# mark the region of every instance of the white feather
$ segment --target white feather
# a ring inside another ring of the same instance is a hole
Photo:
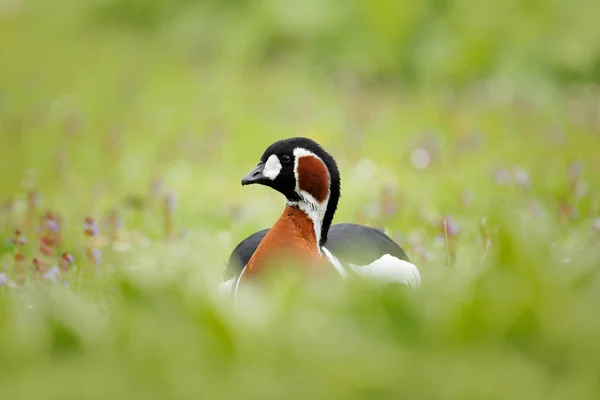
[[[353,264],[349,264],[354,272],[363,277],[375,280],[384,283],[401,283],[416,288],[420,287],[421,279],[418,269],[415,265],[407,261],[402,260],[389,254],[386,254],[381,257],[370,264],[361,266]]]

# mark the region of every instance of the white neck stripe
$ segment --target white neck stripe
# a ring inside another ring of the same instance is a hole
[[[294,149],[294,173],[296,184],[295,191],[299,196],[301,200],[296,202],[287,202],[288,206],[294,206],[301,210],[310,218],[313,223],[314,232],[319,253],[322,254],[320,245],[323,222],[331,192],[331,180],[328,168],[326,167],[329,182],[328,183],[328,193],[326,199],[322,202],[317,201],[310,193],[300,189],[299,185],[298,166],[298,162],[301,157],[310,156],[314,157],[324,164],[326,166],[322,159],[313,153],[306,149],[298,147],[299,148]]]

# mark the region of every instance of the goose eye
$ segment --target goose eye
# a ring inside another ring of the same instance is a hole
[[[284,163],[289,163],[291,160],[291,156],[289,154],[285,154],[281,156],[281,161]]]

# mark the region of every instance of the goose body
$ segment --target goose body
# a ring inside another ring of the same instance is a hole
[[[403,249],[381,230],[367,226],[349,223],[331,224],[340,196],[340,176],[335,160],[320,145],[308,138],[292,138],[275,142],[265,150],[256,168],[242,179],[242,185],[258,184],[270,187],[282,193],[288,199],[284,211],[272,227],[253,233],[238,244],[231,253],[220,289],[226,291],[237,291],[243,282],[253,279],[273,261],[283,256],[291,256],[310,268],[335,270],[342,278],[352,274],[384,283],[399,283],[418,288],[421,280],[417,267],[411,263]]]

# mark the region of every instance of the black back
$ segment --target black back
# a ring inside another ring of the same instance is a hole
[[[331,225],[325,247],[344,264],[368,265],[385,254],[389,254],[402,260],[410,261],[403,249],[383,232],[375,228],[362,225],[345,223]],[[269,229],[264,229],[251,235],[238,244],[230,255],[225,274],[225,281],[238,275],[250,259]]]

